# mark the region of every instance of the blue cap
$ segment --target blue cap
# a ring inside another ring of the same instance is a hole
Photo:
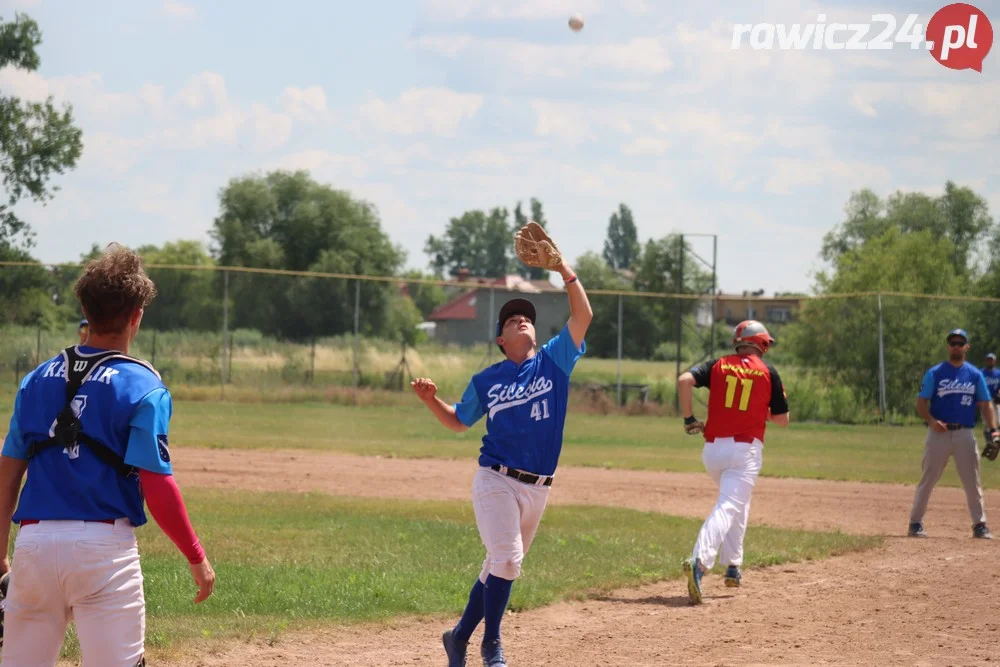
[[[948,333],[947,339],[950,340],[954,336],[959,336],[963,338],[967,343],[969,339],[968,335],[964,329],[957,328]]]

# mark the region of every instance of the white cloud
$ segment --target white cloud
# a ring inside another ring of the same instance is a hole
[[[174,18],[189,20],[195,18],[196,14],[196,10],[193,6],[183,3],[178,0],[164,0],[161,6],[161,13]]]
[[[123,173],[147,157],[150,142],[143,138],[130,138],[118,136],[107,132],[95,132],[93,133],[84,133],[83,140],[84,146],[81,159],[81,165],[92,164],[103,171]]]
[[[42,102],[52,95],[57,106],[68,101],[78,110],[101,115],[113,115],[130,113],[138,110],[138,99],[134,94],[109,92],[104,90],[102,74],[94,72],[60,77],[46,78],[37,73],[8,67],[0,70],[0,89],[26,100],[34,102]]]
[[[281,105],[286,113],[297,120],[316,120],[325,116],[327,112],[327,102],[325,93],[322,87],[318,85],[314,85],[307,88],[300,88],[293,86],[286,87],[281,96]]]
[[[652,155],[660,155],[666,152],[671,144],[665,139],[648,136],[643,136],[635,139],[622,147],[622,154],[631,156]]]
[[[359,109],[362,122],[382,132],[404,135],[428,133],[440,136],[454,136],[462,123],[474,117],[483,105],[484,95],[461,93],[445,88],[411,88],[401,93],[395,100],[387,101],[377,98],[363,104]]]
[[[554,18],[568,18],[573,13],[582,13],[586,16],[599,13],[601,6],[599,0],[426,0],[422,6],[423,11],[429,18],[440,21],[459,21],[471,19],[525,19],[532,20]],[[632,0],[631,4],[636,4],[636,0]]]
[[[865,116],[873,118],[878,116],[878,114],[875,108],[868,102],[865,99],[861,92],[856,91],[851,98],[851,106]]]
[[[163,110],[165,106],[166,95],[164,86],[148,83],[144,83],[140,88],[138,95],[139,99],[149,108],[155,112]]]
[[[251,107],[257,149],[265,151],[270,150],[283,146],[288,140],[290,136],[293,122],[292,118],[286,114],[272,112],[262,105],[256,104]]]
[[[191,109],[199,109],[210,102],[217,108],[224,107],[227,101],[227,93],[225,81],[222,75],[214,72],[205,71],[190,78],[188,82],[174,97],[175,102]]]
[[[777,158],[766,163],[766,168],[771,174],[764,188],[765,192],[773,194],[790,194],[792,190],[801,186],[836,185],[846,190],[867,186],[877,188],[892,182],[892,175],[887,168],[854,160],[826,159]]]
[[[634,37],[625,43],[571,44],[562,45],[544,44],[505,39],[474,38],[467,35],[425,35],[411,42],[410,47],[455,59],[461,55],[463,60],[474,59],[503,63],[503,67],[514,68],[519,76],[559,78],[581,78],[597,70],[606,70],[643,76],[656,76],[674,67],[662,38]]]
[[[536,114],[535,135],[541,137],[555,137],[572,146],[592,140],[596,137],[584,115],[578,113],[570,106],[540,99],[532,102],[532,108]]]

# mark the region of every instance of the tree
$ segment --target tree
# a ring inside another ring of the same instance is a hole
[[[427,317],[434,309],[446,302],[448,297],[443,287],[439,285],[420,282],[407,282],[406,291],[423,318]],[[411,279],[424,280],[434,278],[418,270],[410,270],[403,274],[403,279]]]
[[[158,330],[186,329],[200,331],[217,331],[221,327],[222,293],[217,290],[218,282],[214,271],[207,269],[158,269],[147,266],[156,264],[212,267],[215,261],[201,242],[194,240],[180,240],[166,243],[162,248],[152,245],[142,246],[137,249],[147,267],[147,273],[157,286],[158,296],[145,311],[143,325],[148,328]]]
[[[654,299],[624,296],[622,300],[622,354],[628,358],[649,358],[657,344],[656,338],[658,331],[650,316],[650,303]],[[592,294],[589,298],[595,316],[587,334],[588,353],[596,357],[615,358],[618,350],[618,296]],[[590,290],[602,290],[631,292],[635,289],[630,279],[610,268],[601,256],[594,252],[587,252],[574,262],[574,269],[580,280]]]
[[[46,202],[52,198],[59,187],[49,185],[50,177],[75,167],[82,150],[82,131],[73,125],[72,107],[65,103],[60,111],[55,106],[51,96],[43,103],[23,102],[14,96],[0,96],[0,166],[7,198],[0,206],[0,244],[31,247],[33,241],[29,225],[11,210],[26,195],[36,202]],[[41,43],[41,33],[36,22],[24,14],[17,13],[13,22],[0,22],[0,69],[8,66],[31,72],[39,67],[41,61],[36,49]]]
[[[511,227],[508,209],[497,207],[487,213],[481,210],[466,211],[459,217],[450,220],[443,237],[428,236],[424,251],[431,257],[431,266],[437,276],[456,275],[462,270],[468,270],[473,277],[501,278],[513,269],[513,241],[509,231]]]
[[[638,240],[637,231],[631,210],[623,203],[619,205],[618,211],[612,214],[609,220],[607,235],[603,249],[603,257],[608,266],[614,269],[629,269],[633,267],[638,259],[641,248]]]
[[[405,260],[405,253],[383,232],[377,210],[369,203],[352,198],[350,194],[316,182],[305,172],[275,171],[263,176],[247,176],[233,179],[219,192],[220,210],[212,230],[218,262],[225,265],[376,276],[395,276]],[[292,339],[306,339],[322,335],[335,335],[352,330],[355,289],[353,281],[308,277],[304,278],[234,273],[230,278],[232,326],[250,328]],[[360,290],[363,304],[362,325],[367,334],[384,335],[390,296],[397,287],[387,282],[362,281]]]
[[[930,229],[905,233],[896,225],[877,238],[871,239],[839,256],[836,274],[820,274],[816,282],[819,294],[889,291],[947,295],[961,293],[966,283],[963,277],[955,273],[952,262],[956,249],[951,239],[939,237]],[[878,307],[875,297],[817,299],[806,302],[797,322],[786,329],[788,344],[805,364],[822,370],[826,376],[846,384],[858,398],[870,405],[878,405]],[[958,326],[970,327],[970,317],[954,301],[892,297],[882,297],[882,311],[887,403],[891,410],[910,412],[923,371],[940,360],[946,331]]]
[[[845,208],[846,220],[824,237],[821,255],[823,259],[836,265],[840,257],[874,239],[880,238],[891,229],[898,229],[901,233],[926,232],[934,239],[948,239],[954,245],[950,262],[959,275],[969,276],[980,259],[977,255],[980,242],[988,238],[992,222],[985,199],[966,187],[959,187],[949,180],[941,197],[931,197],[922,193],[905,193],[898,191],[882,201],[869,188],[853,194]]]

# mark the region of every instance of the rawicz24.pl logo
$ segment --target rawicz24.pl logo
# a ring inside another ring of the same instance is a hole
[[[982,73],[982,63],[990,51],[993,41],[993,28],[986,14],[971,4],[953,3],[939,9],[928,22],[925,31],[919,14],[909,14],[901,23],[893,14],[874,14],[869,23],[828,23],[826,14],[819,14],[816,23],[786,25],[766,23],[734,25],[731,49],[741,49],[746,45],[755,50],[803,50],[807,49],[852,50],[879,50],[892,49],[897,44],[909,44],[910,49],[925,49],[943,66],[956,70],[969,69]]]

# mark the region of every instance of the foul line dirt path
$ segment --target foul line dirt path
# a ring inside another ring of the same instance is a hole
[[[510,666],[651,665],[684,664],[733,665],[815,665],[819,664],[938,665],[996,664],[1000,658],[999,541],[972,541],[963,493],[959,489],[937,488],[926,520],[931,539],[917,540],[904,537],[913,490],[911,486],[761,478],[754,496],[750,522],[785,527],[889,535],[885,548],[814,562],[749,571],[743,589],[725,589],[717,575],[706,579],[706,605],[688,607],[683,581],[669,581],[584,602],[564,603],[508,617],[504,623],[505,645]],[[475,462],[390,459],[299,451],[177,449],[175,471],[182,486],[257,490],[312,491],[348,496],[469,501]],[[390,624],[289,633],[275,644],[233,644],[220,652],[173,663],[179,667],[349,665],[356,667],[445,664],[439,633],[455,619],[406,619]],[[714,503],[715,490],[706,475],[575,468],[560,469],[550,503],[610,505],[702,518]],[[987,509],[1000,507],[1000,493],[987,492]],[[474,646],[469,654],[469,667],[481,664]]]

